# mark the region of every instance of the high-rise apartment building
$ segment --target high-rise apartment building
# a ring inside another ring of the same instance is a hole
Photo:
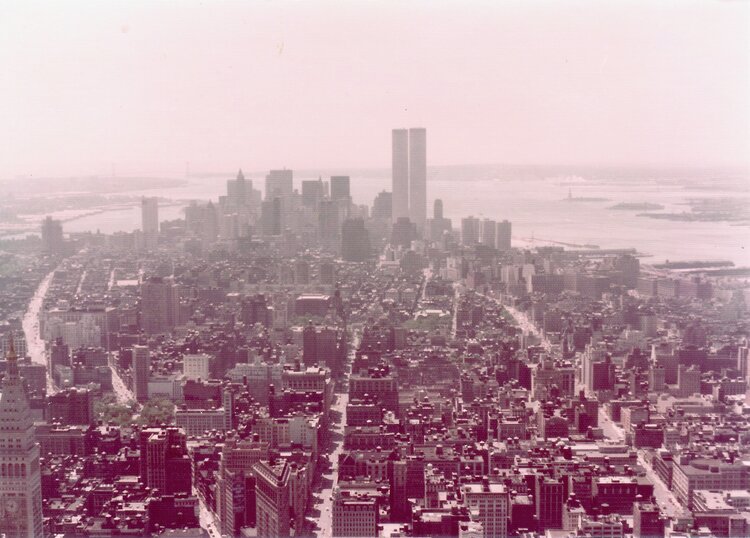
[[[415,223],[419,231],[423,231],[426,220],[427,205],[426,190],[426,129],[422,128],[411,128],[409,131],[409,216],[411,221]]]
[[[479,242],[480,220],[472,216],[461,219],[461,244],[468,246],[473,245]]]
[[[148,346],[135,345],[132,349],[133,392],[137,401],[144,401],[148,399],[148,383],[150,375],[150,352]]]
[[[0,535],[15,538],[36,538],[44,535],[43,528],[41,481],[39,456],[40,450],[36,439],[33,419],[28,400],[18,368],[18,358],[11,340],[6,359],[6,372],[1,384],[0,403],[0,421],[3,425],[0,429]]]
[[[392,220],[395,222],[398,218],[409,217],[409,133],[407,129],[394,129],[392,132]]]
[[[489,219],[484,219],[481,224],[481,243],[491,248],[495,248],[496,244],[496,221]]]
[[[511,235],[512,227],[511,222],[505,220],[497,223],[496,238],[496,248],[501,251],[507,251],[511,249]]]
[[[291,196],[293,193],[293,171],[284,169],[282,170],[272,170],[266,175],[265,182],[265,199],[270,200],[277,196]]]

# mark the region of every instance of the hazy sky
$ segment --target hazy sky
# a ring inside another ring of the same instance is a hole
[[[108,173],[115,162],[118,174],[183,172],[188,160],[193,171],[234,169],[390,166],[390,129],[421,125],[428,129],[428,164],[505,163],[572,164],[602,163],[715,165],[747,163],[750,152],[750,4],[742,1],[572,2],[260,2],[0,2],[0,176]]]

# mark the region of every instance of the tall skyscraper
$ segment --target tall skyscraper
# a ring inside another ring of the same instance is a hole
[[[58,220],[56,220],[49,216],[47,216],[42,223],[41,234],[43,250],[49,254],[64,254],[64,244],[62,223]]]
[[[229,206],[235,208],[249,205],[252,188],[252,182],[247,182],[241,169],[240,169],[236,177],[236,179],[227,181],[227,202]]]
[[[141,284],[141,327],[148,334],[157,334],[169,331],[178,324],[179,316],[179,288],[172,278],[150,277]]]
[[[155,197],[143,197],[141,203],[141,213],[142,223],[141,228],[143,233],[145,246],[148,248],[153,248],[157,245],[159,228],[158,209],[158,199]]]
[[[158,198],[154,197],[143,197],[141,206],[142,230],[144,233],[158,233]]]
[[[440,241],[443,237],[444,233],[452,229],[452,224],[450,219],[444,218],[444,211],[442,199],[435,199],[433,209],[433,217],[429,223],[429,231],[430,239],[434,241]]]
[[[409,132],[405,129],[394,129],[392,132],[392,221],[395,222],[402,217],[409,217],[409,153],[408,149],[409,139]]]
[[[265,188],[265,199],[271,199],[277,196],[291,196],[293,193],[293,171],[284,169],[282,170],[272,170],[266,175]]]
[[[342,258],[346,261],[360,262],[368,259],[372,256],[371,249],[371,245],[368,232],[364,225],[363,219],[348,219],[343,222],[341,230],[341,252]]]
[[[186,433],[181,429],[176,427],[168,427],[166,428],[152,428],[142,429],[139,434],[140,448],[141,477],[146,486],[164,495],[183,494],[189,494],[192,484],[190,468],[191,463],[187,455]]]
[[[11,341],[6,359],[6,372],[1,385],[0,402],[0,421],[2,425],[0,432],[0,535],[15,538],[35,538],[43,535],[42,501],[39,456],[39,446],[36,442],[34,424],[23,382],[19,374],[17,354]]]
[[[147,346],[135,345],[132,350],[133,391],[135,397],[137,401],[146,401],[148,398],[148,383],[150,375],[150,351]]]
[[[426,193],[426,129],[422,128],[410,128],[409,133],[409,213],[411,221],[417,225],[418,230],[423,231],[426,219],[427,204]]]
[[[390,221],[392,214],[392,193],[387,191],[381,191],[376,197],[373,202],[371,214],[373,219],[380,219]]]
[[[319,178],[318,180],[308,180],[302,181],[301,186],[302,202],[304,206],[317,209],[319,203],[324,197],[325,190],[323,181]]]
[[[392,134],[392,221],[396,222],[399,218],[407,217],[416,224],[419,231],[423,231],[426,219],[426,128],[412,128],[410,129],[393,129]]]
[[[480,220],[472,216],[471,216],[461,219],[461,244],[469,246],[478,243],[479,239]]]
[[[350,176],[331,176],[330,181],[330,196],[332,200],[350,200],[351,196],[350,189]]]
[[[435,199],[433,209],[433,219],[438,220],[444,217],[443,207],[443,203],[442,199]]]

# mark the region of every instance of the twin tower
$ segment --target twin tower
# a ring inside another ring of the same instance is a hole
[[[411,128],[407,129],[393,129],[392,134],[392,214],[394,222],[403,217],[407,217],[416,225],[418,230],[424,230],[427,209],[426,188],[426,128]]]

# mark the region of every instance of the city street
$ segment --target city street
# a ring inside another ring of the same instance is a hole
[[[657,474],[645,459],[646,451],[642,449],[638,449],[638,462],[646,471],[646,475],[654,486],[654,496],[661,511],[669,517],[677,517],[686,515],[686,511],[677,500],[674,495],[661,480]]]
[[[49,368],[46,352],[45,343],[40,334],[40,318],[45,297],[49,289],[55,271],[52,271],[42,280],[29,304],[28,309],[23,319],[22,324],[27,347],[27,354],[31,359],[35,363],[44,365],[47,369],[47,390],[48,394],[54,394],[57,390],[52,377],[52,373]]]
[[[109,365],[112,375],[112,380],[113,392],[115,395],[118,403],[123,404],[127,404],[128,402],[135,401],[135,397],[131,390],[130,391],[120,376],[118,370],[113,364],[111,357]]]
[[[612,421],[606,413],[603,407],[599,406],[598,426],[602,428],[604,434],[609,440],[621,443],[625,441],[625,434],[622,428]]]
[[[333,516],[332,499],[333,490],[338,480],[338,457],[343,452],[344,436],[344,429],[346,422],[346,409],[349,399],[345,381],[342,385],[342,391],[337,391],[334,403],[331,409],[331,422],[330,437],[332,445],[332,450],[328,455],[330,464],[321,475],[319,489],[313,493],[313,511],[318,513],[314,527],[313,534],[318,538],[330,538],[332,534],[332,520]],[[351,374],[351,362],[359,346],[360,338],[358,333],[352,339],[345,378]]]

